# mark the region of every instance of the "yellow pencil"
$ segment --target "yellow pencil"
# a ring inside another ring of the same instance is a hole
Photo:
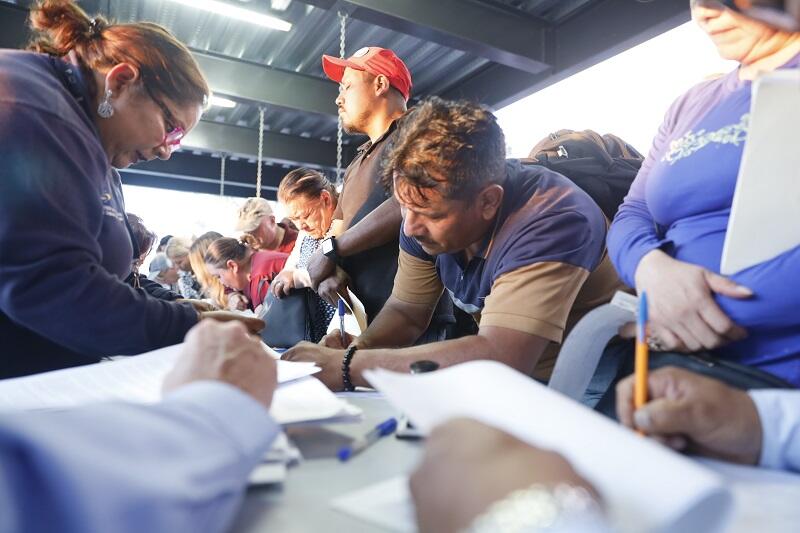
[[[646,294],[643,292],[640,297],[639,302],[639,308],[637,320],[637,330],[635,350],[635,376],[634,405],[637,410],[644,406],[647,403],[649,351],[646,332],[648,319],[648,307]],[[644,434],[640,430],[639,434]]]

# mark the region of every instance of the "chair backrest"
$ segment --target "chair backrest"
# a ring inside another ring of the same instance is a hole
[[[609,341],[616,336],[621,325],[636,320],[636,297],[622,292],[617,292],[611,303],[600,306],[587,313],[573,328],[563,344],[560,351],[548,386],[577,401],[581,401]]]

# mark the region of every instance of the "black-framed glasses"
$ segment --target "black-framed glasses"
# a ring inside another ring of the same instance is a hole
[[[177,124],[177,121],[169,109],[160,99],[156,97],[146,84],[143,84],[146,91],[151,99],[158,105],[162,112],[165,125],[165,134],[161,144],[165,144],[170,147],[175,147],[179,146],[181,141],[185,134],[185,129]]]

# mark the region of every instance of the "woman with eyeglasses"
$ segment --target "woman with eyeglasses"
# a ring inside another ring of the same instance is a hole
[[[609,253],[623,280],[647,294],[650,305],[650,345],[658,351],[695,352],[705,350],[722,359],[763,371],[800,387],[800,286],[795,282],[800,266],[800,247],[729,277],[719,275],[720,262],[743,150],[749,127],[752,81],[761,74],[780,69],[800,68],[800,33],[779,29],[741,13],[735,2],[695,0],[690,4],[693,17],[724,59],[739,61],[739,67],[728,75],[698,84],[678,99],[668,111],[649,154],[611,226],[608,239]]]
[[[0,274],[0,379],[100,361],[101,356],[139,353],[182,341],[186,332],[204,316],[190,305],[155,299],[125,284],[134,257],[139,257],[126,220],[118,169],[154,158],[167,159],[183,137],[197,124],[210,90],[190,52],[162,27],[149,23],[110,24],[101,18],[91,19],[70,0],[44,0],[31,8],[30,25],[35,35],[29,51],[0,50]],[[256,330],[261,326],[256,320],[248,324]],[[229,315],[206,315],[227,320]]]

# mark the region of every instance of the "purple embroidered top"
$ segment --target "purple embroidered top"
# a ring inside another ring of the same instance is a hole
[[[635,272],[641,258],[653,249],[660,248],[674,258],[718,272],[741,157],[748,130],[751,90],[751,82],[740,81],[735,71],[721,78],[699,84],[680,97],[670,108],[645,161],[609,231],[608,247],[612,260],[624,281],[633,287]],[[754,296],[744,301],[716,295],[717,302],[725,313],[748,331],[748,338],[717,350],[716,355],[770,372],[796,385],[800,384],[800,285],[795,281],[800,268],[800,248],[795,248],[774,259],[737,273],[731,279],[754,290]],[[796,67],[800,61],[799,55],[782,67]]]

